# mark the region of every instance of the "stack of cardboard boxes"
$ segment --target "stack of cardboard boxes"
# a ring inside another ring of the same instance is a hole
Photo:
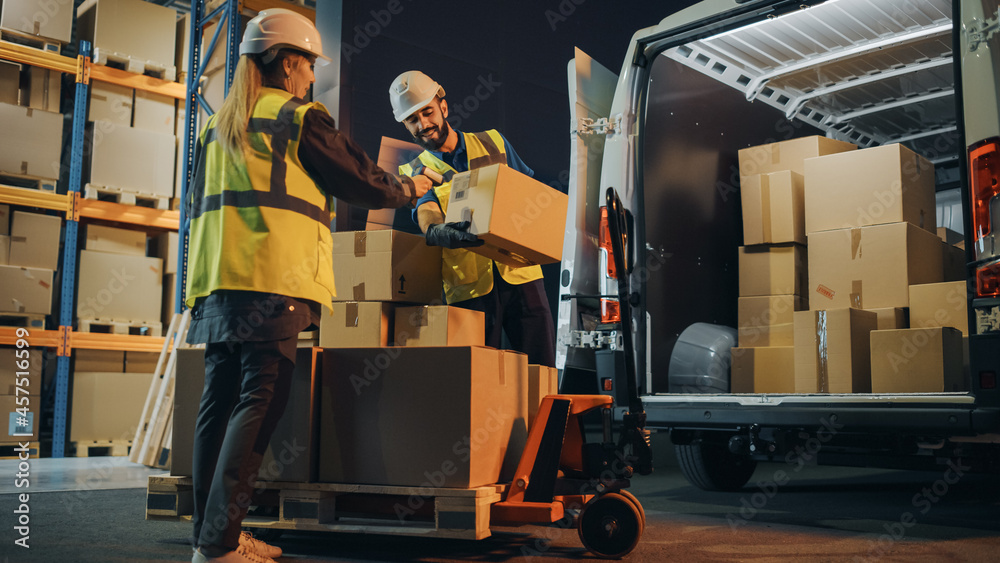
[[[69,421],[69,440],[81,456],[94,447],[109,448],[114,455],[125,455],[136,430],[159,357],[159,353],[76,349],[73,354],[74,368],[72,379],[72,396]]]
[[[90,143],[88,197],[97,197],[97,193],[117,193],[142,196],[157,199],[158,207],[165,208],[174,191],[176,140],[175,133],[176,107],[175,98],[95,80],[91,84],[88,132]],[[78,28],[80,37],[93,42],[96,62],[124,61],[125,69],[140,73],[150,68],[167,69],[160,77],[173,81],[175,73],[176,11],[140,0],[98,0],[82,4],[78,10]]]
[[[145,232],[90,224],[86,228],[85,246],[80,253],[76,303],[80,330],[87,331],[88,327],[99,325],[111,328],[107,332],[159,336],[162,330],[161,320],[162,302],[163,258],[147,256],[147,237]]]
[[[0,314],[15,314],[24,318],[28,328],[44,329],[44,316],[51,313],[55,269],[59,264],[62,218],[56,215],[46,215],[21,211],[10,212],[10,208],[4,204],[0,209]]]
[[[41,415],[42,371],[42,348],[17,348],[13,346],[0,347],[0,414],[3,418],[3,429],[0,433],[0,446],[15,446],[20,442],[37,442],[39,438],[39,420]],[[37,443],[34,451],[37,456]]]
[[[731,393],[780,393],[793,391],[793,317],[797,311],[808,309],[807,258],[804,203],[804,163],[807,158],[853,150],[852,144],[815,136],[742,149],[739,153],[744,234],[744,246],[739,249],[738,347],[733,350]]]

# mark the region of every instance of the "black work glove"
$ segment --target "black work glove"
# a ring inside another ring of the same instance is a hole
[[[426,244],[432,246],[439,246],[451,249],[477,247],[482,245],[486,242],[480,239],[476,235],[466,232],[472,223],[468,221],[439,224],[432,224],[425,234]]]

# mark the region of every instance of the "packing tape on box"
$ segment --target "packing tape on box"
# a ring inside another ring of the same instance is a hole
[[[353,301],[365,301],[365,282],[357,283],[353,288]]]
[[[817,369],[817,391],[821,393],[829,393],[829,387],[828,366],[827,315],[825,310],[816,311],[816,331]]]
[[[428,325],[429,311],[429,307],[424,306],[416,308],[410,318],[410,326],[424,327]]]
[[[499,383],[502,387],[506,385],[506,369],[507,355],[510,353],[506,351],[501,351],[500,353],[501,355],[499,365]]]
[[[771,155],[772,164],[777,165],[780,161],[780,143],[772,143],[769,147]]]
[[[356,302],[348,302],[344,305],[346,306],[345,321],[345,327],[350,328],[355,328],[359,326],[359,304]]]
[[[367,250],[367,231],[356,231],[354,238],[354,253],[355,257],[362,257],[366,256]]]
[[[862,235],[860,227],[851,228],[851,259],[856,260],[862,258]]]
[[[25,312],[26,308],[23,302],[15,298],[11,298],[11,302],[16,312],[21,313]]]
[[[850,307],[859,309],[863,309],[862,284],[862,280],[852,280],[852,290],[849,296],[850,300]]]
[[[760,182],[761,205],[762,221],[762,240],[765,241],[771,240],[771,208],[769,184],[769,175],[760,175]]]

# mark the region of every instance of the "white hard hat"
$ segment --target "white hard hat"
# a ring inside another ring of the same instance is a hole
[[[313,22],[301,14],[287,9],[277,8],[269,8],[261,11],[248,22],[239,50],[239,54],[263,54],[273,49],[276,54],[278,48],[288,47],[315,56],[325,62],[331,61],[322,52],[321,37]]]
[[[407,117],[428,104],[437,96],[445,97],[445,89],[421,71],[406,71],[395,78],[389,90],[389,96],[395,119],[400,123]]]

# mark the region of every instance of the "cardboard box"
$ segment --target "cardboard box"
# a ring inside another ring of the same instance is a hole
[[[934,165],[929,161],[898,143],[806,160],[805,185],[806,233],[810,233],[846,228],[900,222],[907,222],[933,233],[937,232]]]
[[[164,261],[163,265],[165,274],[176,274],[178,263],[179,236],[177,232],[171,231],[154,237],[153,251],[153,255],[160,258]]]
[[[335,301],[388,301],[430,304],[442,302],[441,263],[441,248],[426,245],[423,237],[392,230],[332,233],[333,265],[336,293]]]
[[[77,11],[77,29],[78,39],[87,40],[93,44],[96,60],[110,56],[117,58],[127,58],[163,66],[173,67],[175,58],[176,25],[177,11],[140,0],[97,0],[82,4]]]
[[[318,415],[317,385],[312,376],[312,348],[300,347],[297,351],[295,368],[284,414],[279,420],[263,459],[258,479],[262,481],[311,482],[316,480],[316,470],[318,427],[315,422]],[[171,452],[170,475],[190,476],[192,472],[192,454],[196,421],[204,385],[205,366],[203,348],[180,348],[176,359],[175,386],[172,423],[173,448]]]
[[[741,177],[740,186],[742,208],[744,245],[795,242],[806,244],[804,220],[804,184],[802,175],[791,171],[781,171],[772,173]]]
[[[18,211],[14,211],[11,228],[9,261],[13,265],[31,268],[41,268],[51,270],[57,270],[59,262],[60,240],[62,222],[62,217],[55,215],[47,215]]]
[[[959,330],[964,337],[969,335],[967,298],[968,294],[967,281],[956,281],[932,284],[914,285],[909,287],[910,303],[910,323],[913,328],[952,327]]]
[[[393,344],[399,346],[485,346],[485,316],[482,312],[457,307],[441,306],[398,307],[395,312],[395,320]]]
[[[322,360],[319,480],[326,482],[469,488],[496,483],[519,462],[527,429],[527,356],[514,352],[478,347],[399,347],[379,349],[323,349]]]
[[[23,395],[19,397],[12,395],[0,395],[0,416],[4,429],[0,436],[0,442],[6,443],[39,441],[39,421],[41,417],[42,404],[40,395]],[[25,416],[17,408],[28,408]],[[18,399],[22,399],[22,405],[17,404]]]
[[[64,44],[70,42],[73,19],[73,2],[51,2],[43,4],[35,0],[4,0],[0,12],[0,27],[29,35],[47,39],[51,39]]]
[[[0,265],[0,312],[9,312],[47,315],[51,312],[52,304],[52,288],[53,270],[6,265]]]
[[[344,348],[385,347],[390,345],[393,332],[394,308],[393,303],[375,302],[334,302],[332,312],[324,308],[322,312],[320,330],[319,345],[324,348]]]
[[[28,106],[35,109],[59,113],[60,109],[62,84],[62,72],[39,67],[29,66],[28,71],[29,80],[28,93]]]
[[[10,240],[10,236],[6,235],[0,235],[0,265],[9,265]]]
[[[93,441],[130,440],[134,438],[152,380],[152,374],[111,372],[85,372],[77,370],[73,375],[73,381],[69,437],[70,441],[78,442]]]
[[[175,134],[176,107],[174,98],[138,89],[135,94],[134,117],[133,126],[137,128],[171,135]]]
[[[744,297],[777,295],[805,295],[808,287],[808,271],[806,246],[795,244],[739,247],[739,296]]]
[[[776,295],[774,296],[742,297],[738,298],[738,331],[740,347],[793,346],[793,312],[808,309],[807,301],[795,295]]]
[[[949,327],[917,328],[897,330],[875,331],[871,336],[872,393],[923,393],[968,391],[964,378],[963,345],[961,333],[956,329]]]
[[[877,317],[877,330],[903,329],[909,327],[909,309],[902,307],[889,307],[885,308],[865,309],[875,313]]]
[[[790,170],[800,174],[804,174],[804,161],[809,158],[855,150],[857,145],[818,136],[810,136],[779,142],[765,144],[739,150],[738,156],[739,164],[739,172],[741,176],[748,176]]]
[[[794,329],[795,333],[794,355],[795,371],[795,393],[866,393],[871,391],[871,375],[869,334],[877,328],[877,315],[865,310],[843,308],[834,310],[804,311],[795,313]]]
[[[85,248],[89,250],[136,256],[146,256],[146,233],[142,231],[109,227],[92,224],[87,224]],[[89,370],[93,371],[104,371],[102,370]]]
[[[90,106],[88,120],[93,122],[100,121],[123,127],[131,127],[132,123],[134,107],[134,89],[123,86],[94,80],[91,85]]]
[[[942,243],[943,257],[943,281],[963,281],[967,280],[965,248]]]
[[[865,309],[909,306],[909,285],[942,282],[941,241],[934,234],[908,223],[894,223],[883,225],[810,233],[809,238],[809,280],[810,288],[809,299],[810,309],[817,310],[850,307]]]
[[[528,364],[528,370],[527,391],[528,425],[529,431],[534,423],[535,417],[540,407],[543,398],[549,395],[555,395],[559,393],[558,388],[558,369],[553,367],[536,364]]]
[[[30,395],[40,395],[42,391],[42,348],[24,348],[18,349],[12,346],[2,346],[0,350],[0,395],[16,395],[18,386],[23,389],[22,394],[26,392]]]
[[[127,351],[125,354],[125,373],[155,373],[157,365],[159,361],[160,352],[147,352]]]
[[[20,101],[20,81],[21,65],[19,64],[7,61],[0,61],[0,103],[12,105],[19,105]]]
[[[454,175],[452,180],[446,222],[471,221],[469,231],[485,241],[484,246],[469,249],[503,264],[518,266],[553,263],[561,260],[568,199],[567,195],[504,165],[496,164]]]
[[[161,322],[163,327],[169,327],[172,318],[175,312],[176,303],[177,281],[177,274],[163,274],[163,301]]]
[[[0,138],[0,172],[11,174],[56,179],[59,175],[62,144],[63,118],[61,114],[4,104],[0,104],[0,123],[4,123],[4,133]],[[54,183],[50,191],[54,191]]]
[[[90,183],[97,186],[120,189],[126,192],[171,197],[173,193],[176,141],[172,134],[165,134],[128,127],[117,126],[107,122],[97,121],[92,125],[93,145],[90,173]]]
[[[946,243],[950,245],[956,245],[954,244],[964,243],[964,235],[948,228],[939,226],[936,231],[939,237]]]
[[[0,207],[0,235],[10,235],[10,207],[6,204],[2,204]]]
[[[73,372],[93,372],[124,373],[125,359],[125,352],[120,350],[103,350],[75,349],[73,352]]]
[[[794,346],[771,346],[750,348],[738,347],[732,349],[732,355],[730,393],[795,393]]]
[[[162,294],[162,259],[106,253],[89,250],[81,250],[79,263],[79,281],[77,289],[77,316],[81,319],[89,319],[157,323],[161,320],[162,303],[159,298],[149,298]]]

